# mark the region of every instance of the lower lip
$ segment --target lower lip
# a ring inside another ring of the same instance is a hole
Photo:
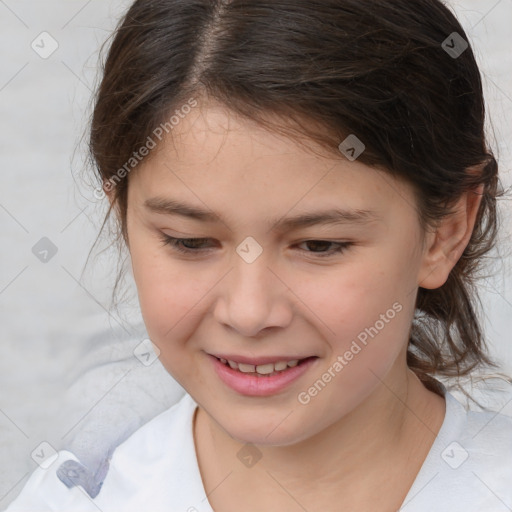
[[[314,357],[306,359],[295,367],[291,367],[273,376],[256,376],[243,373],[228,366],[215,357],[210,355],[212,359],[217,374],[224,383],[232,389],[243,395],[252,396],[267,396],[275,394],[283,390],[289,385],[300,377],[313,365],[318,358]]]

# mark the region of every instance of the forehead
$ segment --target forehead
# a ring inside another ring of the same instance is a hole
[[[185,116],[162,141],[148,160],[144,162],[130,178],[131,183],[129,189],[151,208],[165,210],[165,201],[169,212],[182,197],[181,206],[195,207],[197,220],[202,216],[204,220],[215,221],[205,213],[211,211],[213,216],[222,216],[222,211],[229,211],[232,217],[235,209],[241,214],[248,209],[268,216],[270,209],[276,218],[280,211],[301,210],[319,206],[366,212],[378,214],[389,208],[411,208],[413,204],[412,192],[406,184],[379,170],[356,161],[350,162],[341,152],[337,155],[315,148],[311,150],[294,140],[240,117],[222,106],[214,104],[209,106],[204,105]]]

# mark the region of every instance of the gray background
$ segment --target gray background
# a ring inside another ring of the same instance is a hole
[[[92,195],[96,183],[90,178],[84,157],[84,143],[80,144],[89,117],[91,93],[97,80],[97,51],[130,1],[90,0],[0,0],[0,165],[0,315],[2,356],[0,360],[0,510],[14,499],[37,464],[37,454],[51,455],[51,450],[70,449],[86,462],[95,463],[97,454],[120,441],[153,416],[172,405],[184,392],[156,361],[135,358],[134,351],[146,337],[133,285],[127,287],[127,301],[119,311],[109,308],[111,288],[115,278],[117,252],[96,250],[83,274],[85,262],[97,234],[106,206]],[[491,142],[500,159],[503,186],[511,186],[512,45],[512,0],[467,0],[452,2],[473,44],[484,75],[485,90],[493,126],[489,126]],[[503,370],[512,373],[512,293],[510,200],[500,205],[504,221],[501,244],[493,259],[494,275],[480,284],[486,315],[486,330],[493,356],[503,364]],[[30,46],[35,39],[39,52],[50,50],[52,41],[39,35],[46,30],[60,46],[49,58],[43,58]],[[55,255],[33,254],[48,248],[42,238],[47,237],[58,251]],[[509,397],[492,402],[503,412],[511,413]],[[103,239],[100,249],[109,246]]]

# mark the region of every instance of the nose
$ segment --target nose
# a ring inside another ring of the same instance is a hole
[[[238,257],[234,258],[234,267],[220,283],[220,293],[215,305],[214,317],[217,321],[237,331],[242,337],[257,337],[263,330],[278,327],[285,327],[290,323],[292,316],[292,306],[289,301],[289,289],[280,277],[277,272],[269,267],[267,259],[262,255],[256,261],[249,263]]]

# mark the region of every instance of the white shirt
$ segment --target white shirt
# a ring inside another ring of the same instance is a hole
[[[57,469],[66,461],[80,462],[70,451],[59,451],[57,460],[47,469],[38,468],[34,471],[19,496],[9,507],[6,512],[138,512],[213,512],[205,494],[197,461],[193,436],[193,415],[197,405],[189,394],[185,394],[179,402],[144,425],[114,451],[107,474],[99,493],[94,499],[80,486],[67,487],[57,476]],[[402,505],[400,512],[510,512],[512,508],[512,418],[492,412],[468,411],[446,390],[446,415],[437,437],[416,479]]]

